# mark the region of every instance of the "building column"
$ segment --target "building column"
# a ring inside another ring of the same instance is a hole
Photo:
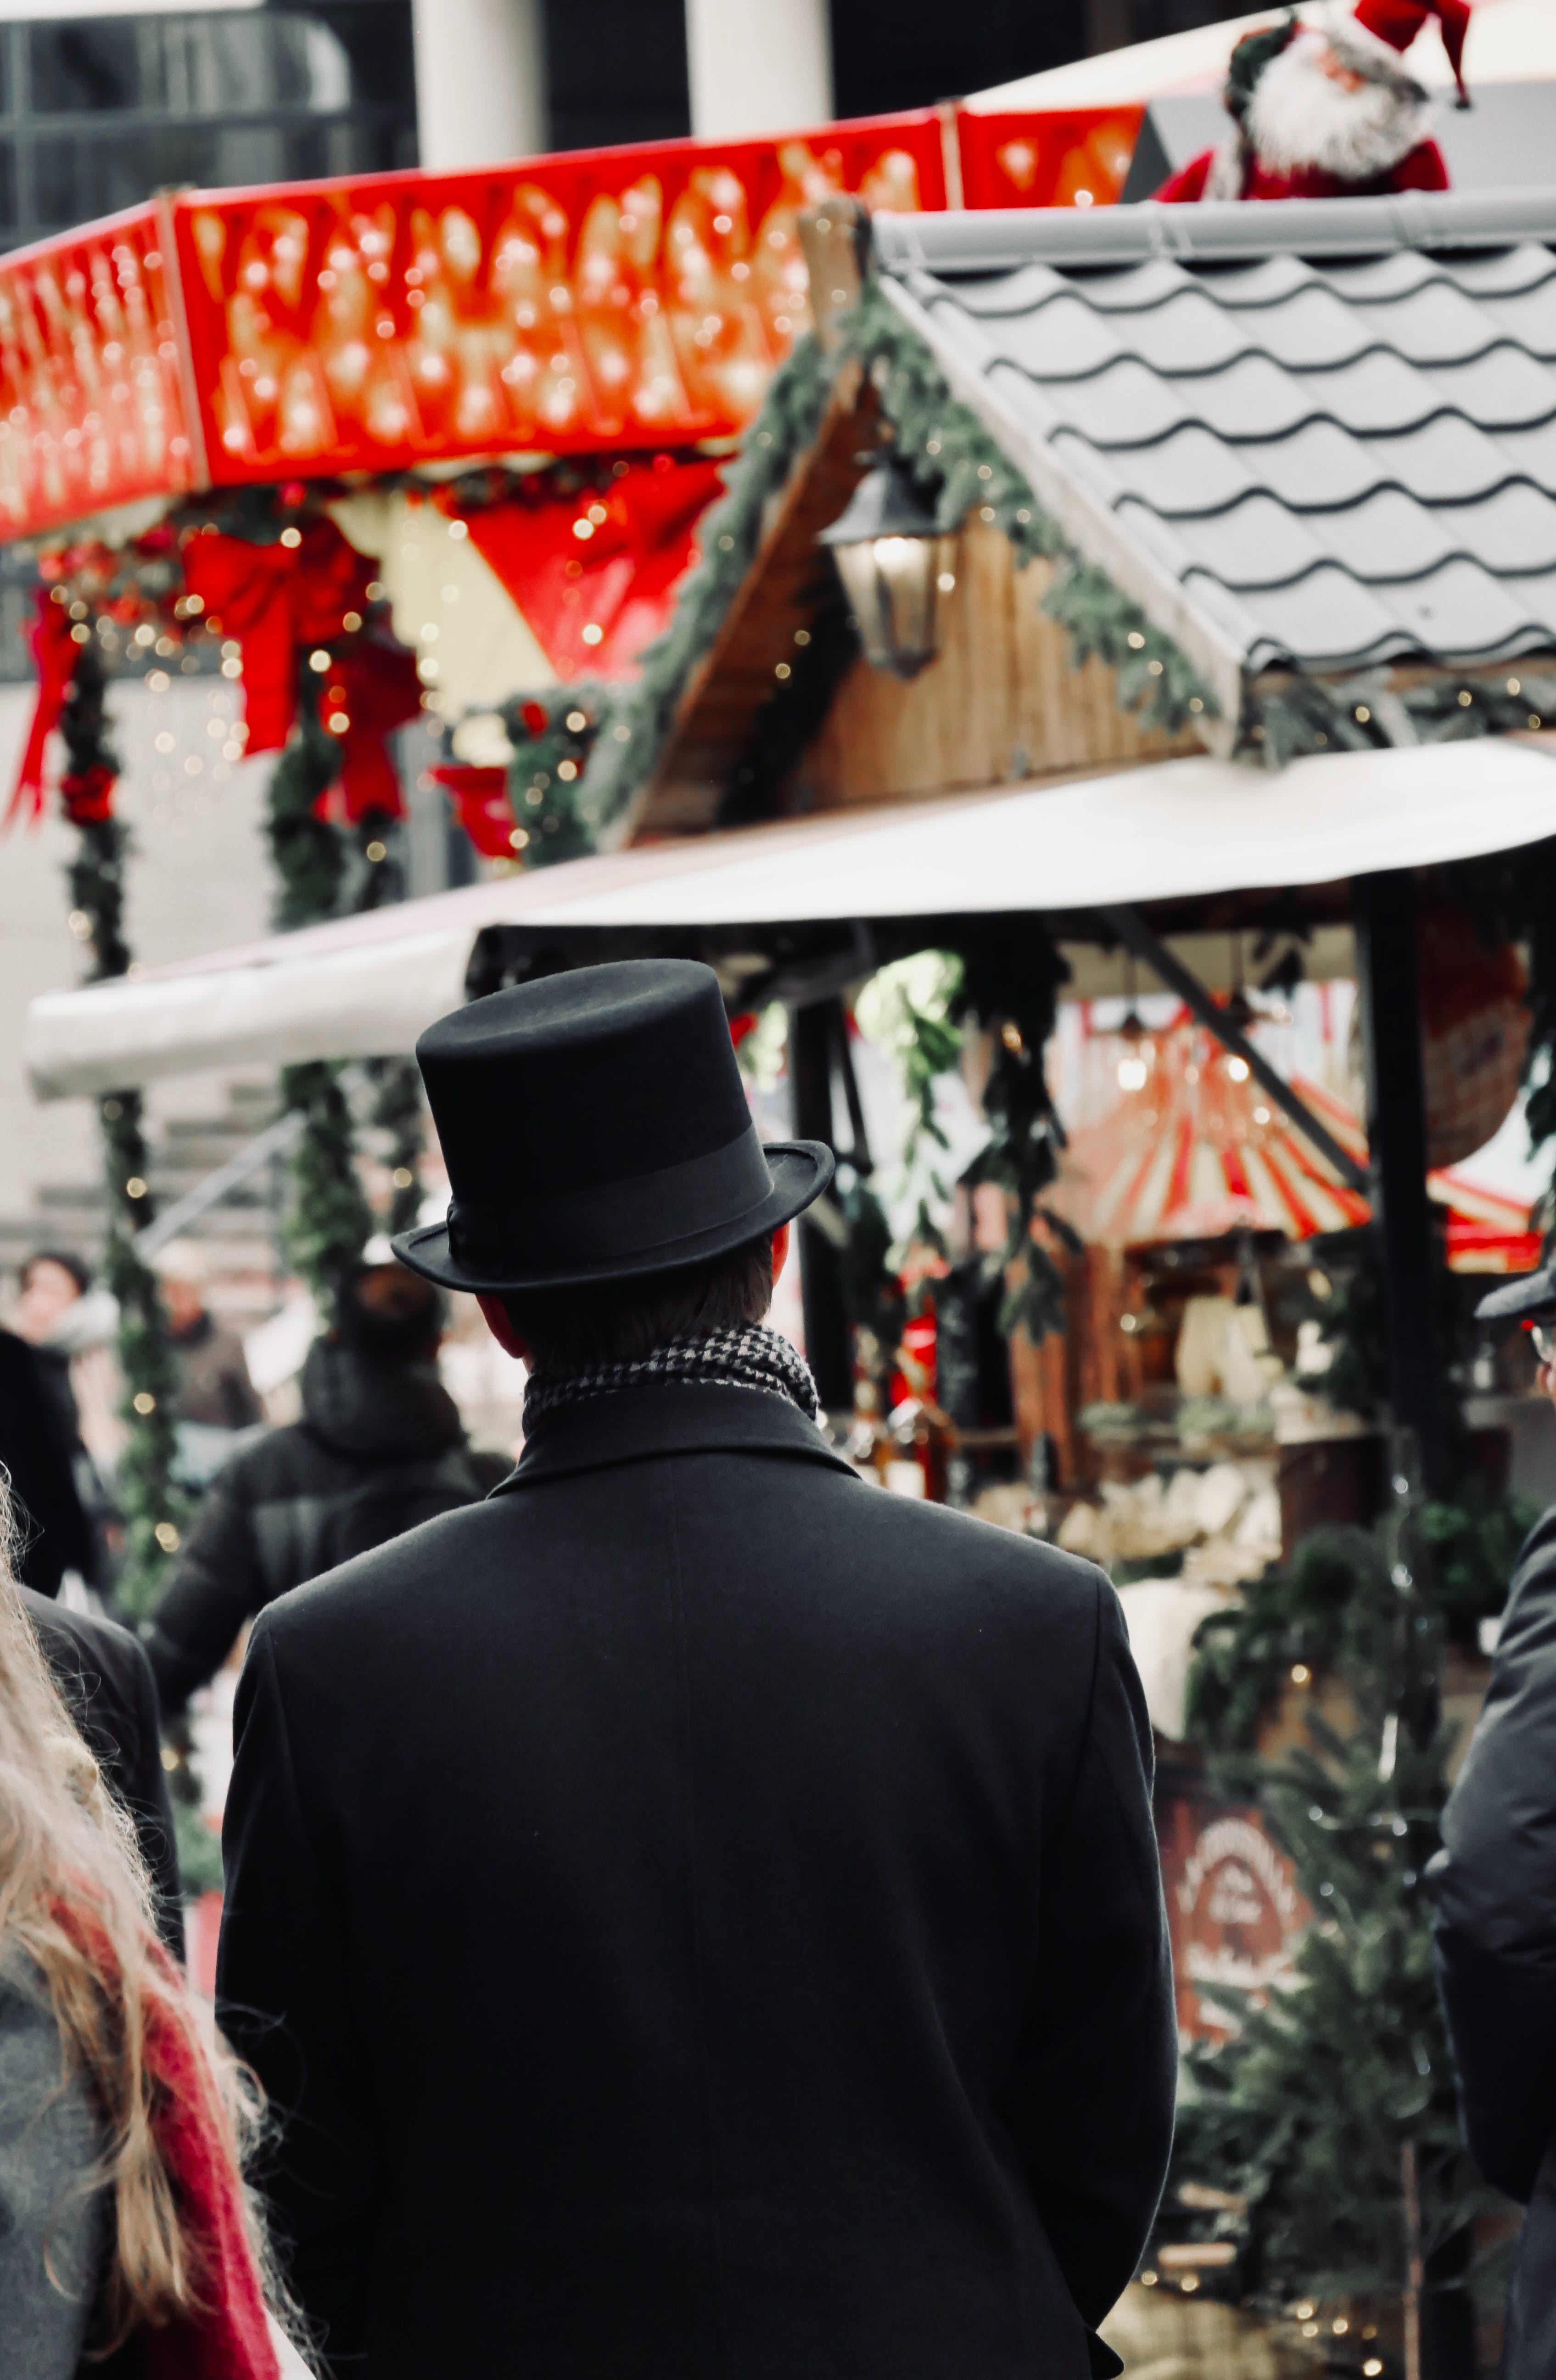
[[[542,0],[413,0],[419,154],[423,169],[448,170],[500,164],[543,152],[548,136]]]
[[[688,75],[693,131],[697,137],[732,139],[801,129],[830,121],[833,114],[830,26],[827,0],[686,0]]]

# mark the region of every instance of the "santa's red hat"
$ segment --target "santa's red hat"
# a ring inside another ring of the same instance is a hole
[[[1369,39],[1357,46],[1379,45],[1397,54],[1406,51],[1431,15],[1438,18],[1442,42],[1456,82],[1459,106],[1470,105],[1462,68],[1463,53],[1470,15],[1467,0],[1359,0],[1353,15],[1335,25],[1334,36],[1342,42],[1357,31]]]

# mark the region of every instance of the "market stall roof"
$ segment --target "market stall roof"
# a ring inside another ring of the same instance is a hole
[[[1329,200],[875,217],[874,241],[885,291],[935,355],[955,395],[971,407],[1082,552],[1181,645],[1232,717],[1245,676],[1273,667],[1338,673],[1423,655],[1440,662],[1502,662],[1556,643],[1556,189]]]
[[[1300,759],[1278,775],[1202,757],[1064,783],[1032,784],[882,810],[834,814],[578,860],[361,915],[96,987],[45,995],[30,1007],[25,1054],[40,1097],[102,1092],[166,1075],[247,1063],[404,1052],[428,1023],[461,1003],[477,935],[491,926],[644,929],[1019,911],[1059,913],[1227,892],[1321,883],[1523,846],[1556,832],[1556,760],[1542,743],[1506,737]]]

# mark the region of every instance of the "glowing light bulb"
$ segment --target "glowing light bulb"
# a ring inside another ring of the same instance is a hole
[[[1120,1087],[1127,1091],[1135,1091],[1143,1088],[1147,1079],[1148,1068],[1146,1061],[1139,1056],[1132,1055],[1120,1060],[1117,1068],[1117,1078]]]
[[[1242,1083],[1248,1079],[1250,1070],[1247,1062],[1239,1056],[1234,1056],[1228,1060],[1227,1069],[1228,1075],[1233,1081]]]

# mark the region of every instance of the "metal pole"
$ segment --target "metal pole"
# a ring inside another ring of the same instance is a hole
[[[1384,1282],[1387,1376],[1393,1425],[1414,1430],[1420,1451],[1423,1481],[1430,1494],[1441,1496],[1451,1487],[1449,1415],[1437,1325],[1438,1268],[1427,1181],[1427,1127],[1420,1040],[1415,883],[1409,871],[1392,871],[1357,879],[1353,892],[1367,1084],[1373,1222]]]
[[[825,1410],[847,1411],[852,1400],[852,1361],[838,1249],[812,1220],[802,1217],[798,1235],[807,1358]],[[842,1019],[832,1014],[840,1005],[835,998],[790,1011],[788,1060],[794,1135],[836,1147],[833,1115],[833,1057]]]

